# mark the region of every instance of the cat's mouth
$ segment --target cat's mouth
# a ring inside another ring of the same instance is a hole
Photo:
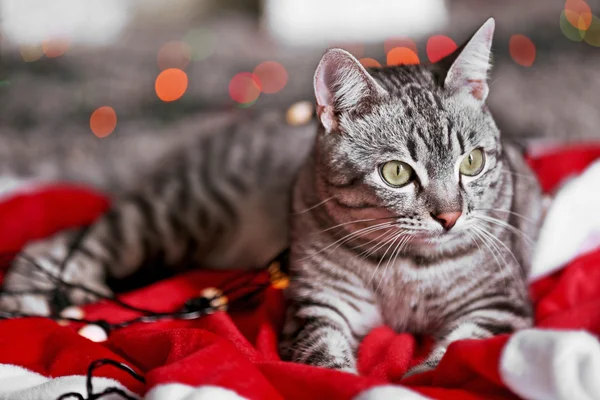
[[[414,244],[425,244],[429,245],[434,244],[444,244],[449,243],[455,241],[459,239],[464,239],[464,231],[457,229],[453,229],[446,231],[431,231],[415,232],[413,240]]]

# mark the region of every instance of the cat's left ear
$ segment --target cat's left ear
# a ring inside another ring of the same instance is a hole
[[[327,132],[337,129],[337,118],[340,113],[364,110],[382,97],[388,94],[364,68],[356,58],[346,51],[341,49],[330,49],[323,56],[316,70],[314,78],[314,87],[317,104],[317,114]]]
[[[444,83],[444,87],[449,90],[456,93],[465,92],[469,94],[482,103],[486,100],[489,90],[487,79],[491,66],[491,47],[495,24],[494,18],[490,18],[485,22],[460,51],[458,55],[453,62],[448,71]]]

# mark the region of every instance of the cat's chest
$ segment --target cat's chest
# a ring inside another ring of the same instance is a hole
[[[401,261],[391,269],[377,273],[372,285],[372,289],[377,299],[381,314],[385,324],[399,332],[405,331],[419,333],[429,332],[436,329],[440,323],[450,284],[453,279],[452,275],[442,270],[442,266],[425,269],[419,269],[410,261]]]

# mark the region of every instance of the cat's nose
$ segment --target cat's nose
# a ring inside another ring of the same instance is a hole
[[[444,212],[436,215],[432,213],[432,217],[443,226],[446,230],[450,230],[454,226],[456,222],[462,214],[460,211],[454,211],[450,212]]]

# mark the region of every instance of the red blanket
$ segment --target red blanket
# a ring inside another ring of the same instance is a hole
[[[411,335],[395,333],[386,327],[376,328],[362,343],[358,356],[360,376],[280,361],[277,351],[277,337],[285,310],[282,292],[272,287],[263,292],[259,306],[254,309],[230,313],[220,312],[194,320],[138,324],[112,332],[106,342],[96,344],[77,334],[82,325],[59,326],[56,322],[40,318],[0,321],[0,399],[47,399],[75,390],[85,394],[84,376],[91,361],[107,357],[126,364],[145,377],[144,385],[123,371],[111,366],[100,367],[93,375],[113,379],[97,381],[93,389],[120,385],[138,396],[153,399],[205,398],[210,399],[333,399],[370,398],[501,399],[519,398],[514,392],[529,398],[593,398],[589,397],[560,397],[562,370],[555,365],[584,368],[580,364],[569,364],[570,353],[577,352],[577,345],[586,345],[581,357],[594,352],[600,330],[600,249],[580,257],[561,270],[531,285],[536,313],[536,329],[485,340],[469,340],[453,343],[436,371],[401,380],[404,373],[422,355],[423,349]],[[0,253],[16,252],[29,240],[46,236],[59,229],[90,222],[109,205],[103,196],[82,188],[55,186],[15,196],[0,203]],[[206,287],[219,287],[241,273],[194,271],[124,295],[123,300],[133,305],[158,311],[175,310]],[[546,191],[554,191],[563,179],[579,173],[593,160],[600,158],[600,146],[565,149],[530,160]],[[105,302],[84,307],[86,318],[121,321],[137,314]],[[600,357],[586,363],[600,377]],[[579,380],[580,389],[590,384]],[[563,357],[561,363],[553,363],[556,357]]]

